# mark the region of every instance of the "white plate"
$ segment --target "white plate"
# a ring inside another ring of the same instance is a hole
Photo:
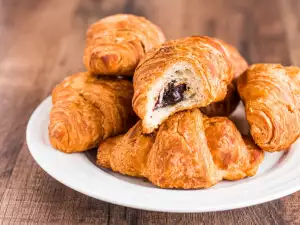
[[[225,210],[244,207],[269,201],[288,195],[300,189],[300,142],[295,143],[287,153],[266,153],[264,161],[261,165],[256,176],[238,181],[223,181],[210,189],[188,190],[172,190],[162,189],[155,187],[145,180],[141,179],[124,176],[98,167],[94,164],[95,152],[71,154],[64,154],[52,148],[49,142],[48,133],[49,114],[51,106],[51,98],[49,97],[42,102],[32,115],[29,121],[27,129],[27,141],[29,149],[33,157],[40,166],[50,175],[60,182],[73,189],[89,196],[105,201],[130,207],[156,211],[175,212],[201,212]],[[233,116],[234,120],[239,120],[243,115],[243,108],[241,104]]]

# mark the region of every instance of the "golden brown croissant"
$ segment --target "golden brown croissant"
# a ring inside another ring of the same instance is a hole
[[[118,14],[104,18],[92,25],[87,32],[87,39],[84,57],[84,63],[88,71],[92,73],[104,75],[128,75],[132,76],[135,69],[140,60],[145,54],[148,51],[155,46],[164,42],[165,38],[160,28],[144,18],[132,15],[122,14]]]
[[[52,93],[52,97],[53,107],[50,114],[49,135],[51,144],[57,149],[67,153],[84,151],[97,146],[100,141],[108,137],[127,132],[126,131],[133,125],[135,116],[131,106],[131,101],[133,93],[132,85],[129,81],[116,78],[110,78],[93,76],[88,73],[78,73],[67,78],[61,83],[55,87]]]
[[[238,91],[245,105],[246,116],[250,126],[250,131],[255,143],[261,147],[264,150],[272,152],[282,150],[287,150],[294,141],[299,137],[300,129],[300,96],[299,92],[300,88],[299,81],[300,73],[300,69],[296,67],[284,67],[278,64],[254,64],[238,79]]]
[[[143,120],[143,132],[150,133],[160,125],[163,121],[176,112],[197,107],[207,106],[212,102],[223,100],[227,92],[227,85],[231,82],[233,75],[230,61],[229,60],[220,44],[208,37],[189,37],[167,42],[159,47],[152,49],[140,62],[135,72],[133,80],[134,84],[134,88],[133,107],[138,116]]]
[[[241,55],[237,49],[229,44],[219,39],[215,38],[214,37],[214,41],[218,42],[223,48],[229,59],[232,64],[233,70],[234,78],[231,83],[227,86],[227,94],[224,100],[218,102],[214,102],[209,105],[200,109],[206,115],[210,117],[215,116],[228,116],[235,110],[237,106],[240,101],[240,97],[239,97],[236,85],[236,81],[239,76],[248,68],[248,64],[246,60]]]
[[[142,135],[142,124],[140,120],[126,135],[121,135],[117,137],[108,139],[99,146],[97,158],[97,163],[101,166],[109,168],[127,175],[146,177],[155,185],[165,188],[182,188],[186,189],[195,188],[209,187],[215,184],[222,179],[235,180],[254,175],[263,159],[263,152],[248,138],[245,139],[246,145],[240,134],[232,122],[228,119],[224,117],[208,118],[202,116],[200,110],[195,109],[190,111],[185,111],[177,113],[171,117],[161,125],[157,133],[146,135]]]

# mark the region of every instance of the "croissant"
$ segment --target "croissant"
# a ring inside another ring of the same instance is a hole
[[[222,47],[212,39],[208,37],[188,37],[167,42],[159,47],[152,49],[140,62],[134,74],[133,80],[134,88],[133,106],[134,110],[143,122],[143,132],[150,133],[157,128],[163,121],[176,112],[197,107],[207,106],[212,102],[223,100],[227,92],[227,85],[231,82],[233,75],[231,64]]]
[[[266,151],[275,152],[273,151],[287,150],[293,142],[294,142],[298,139],[300,132],[300,69],[296,67],[284,67],[278,64],[254,64],[238,79],[238,90],[242,100],[245,104],[246,116],[250,126],[250,132],[256,144]]]
[[[50,114],[49,135],[50,141],[53,147],[61,151],[68,153],[85,151],[94,147],[98,146],[100,141],[109,137],[127,132],[135,121],[135,117],[131,105],[131,101],[133,93],[132,85],[129,81],[116,78],[110,78],[93,76],[88,73],[78,73],[67,78],[53,89],[52,96],[53,107]]]
[[[246,60],[241,55],[237,49],[229,44],[219,39],[213,37],[214,41],[215,41],[219,43],[223,48],[231,63],[233,68],[233,75],[234,79],[232,81],[227,87],[227,94],[224,100],[218,102],[214,102],[209,105],[205,107],[202,107],[201,110],[204,114],[210,117],[217,116],[229,116],[236,108],[240,101],[240,98],[237,90],[236,83],[237,78],[248,68],[248,64]]]
[[[225,117],[219,117],[211,118],[203,117],[199,109],[192,109],[194,110],[179,112],[172,116],[160,126],[159,130],[149,135],[142,134],[142,123],[140,120],[127,134],[107,139],[99,147],[97,157],[97,164],[104,167],[120,172],[126,175],[142,177],[146,177],[154,184],[163,188],[182,188],[186,189],[199,188],[206,188],[211,186],[223,179],[235,180],[254,175],[263,159],[263,153],[253,142],[249,137],[242,138],[236,127],[230,120]]]
[[[84,63],[88,71],[95,74],[108,75],[127,75],[131,76],[140,60],[145,54],[148,51],[155,46],[164,42],[165,38],[160,28],[144,18],[132,15],[122,14],[118,14],[104,18],[97,22],[91,25],[87,32],[86,48],[84,54]]]

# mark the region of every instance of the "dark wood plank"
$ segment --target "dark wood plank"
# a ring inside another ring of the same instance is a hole
[[[1,26],[5,33],[4,42],[6,44],[1,52],[0,71],[0,96],[1,106],[0,117],[5,119],[0,120],[0,143],[1,149],[0,154],[1,158],[0,171],[0,197],[2,194],[3,190],[15,164],[16,158],[20,150],[25,137],[25,128],[30,114],[40,101],[47,96],[54,85],[56,83],[68,74],[83,69],[81,62],[81,58],[78,49],[83,50],[83,43],[84,31],[79,30],[76,34],[71,29],[70,19],[63,22],[58,18],[63,16],[65,17],[72,12],[72,5],[64,6],[57,10],[57,5],[59,1],[52,1],[47,4],[36,2],[31,11],[26,9],[24,11],[18,10],[18,1],[4,1],[4,8],[1,9],[8,14]],[[57,16],[56,18],[48,10],[52,8]],[[74,49],[73,44],[79,42],[77,49]],[[12,40],[7,40],[12,35],[17,36]],[[8,17],[11,13],[12,17]]]
[[[40,168],[35,163],[27,149],[26,143],[24,145],[18,157],[17,161],[20,166],[16,166],[2,198],[0,209],[0,218],[3,222],[7,222],[15,224],[20,224],[24,222],[39,224],[51,223],[58,224],[70,223],[73,224],[107,224],[108,215],[108,204],[78,193],[66,187],[55,180],[48,175]]]
[[[264,62],[279,62],[285,64],[300,64],[299,28],[300,20],[299,12],[300,4],[297,0],[247,0],[243,1],[229,0],[214,0],[210,1],[200,0],[154,0],[150,1],[130,0],[87,0],[83,1],[75,0],[66,1],[54,0],[43,1],[33,0],[24,1],[10,0],[0,0],[0,119],[0,138],[0,221],[4,224],[44,224],[48,223],[61,224],[225,224],[295,224],[300,222],[300,216],[298,212],[300,193],[282,199],[252,207],[222,212],[194,214],[161,213],[132,209],[103,202],[80,194],[59,183],[42,171],[29,154],[25,141],[25,130],[28,118],[34,109],[50,92],[53,86],[66,76],[84,69],[82,61],[85,33],[88,25],[102,17],[117,13],[131,13],[144,16],[161,26],[169,39],[192,35],[206,35],[219,37],[237,46],[251,63]]]
[[[288,41],[288,47],[290,55],[291,64],[295,65],[300,66],[300,41],[299,43],[300,37],[300,18],[299,14],[300,10],[300,2],[296,0],[280,0],[279,3],[280,3],[281,15],[282,19],[284,23],[284,28],[286,32],[286,36]]]

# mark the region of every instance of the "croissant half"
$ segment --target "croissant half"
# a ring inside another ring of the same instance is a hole
[[[292,143],[298,139],[300,132],[300,87],[299,83],[300,77],[300,69],[296,67],[284,67],[278,64],[254,64],[238,79],[238,91],[245,105],[246,116],[250,126],[250,131],[254,140],[262,149],[270,152],[288,149]]]
[[[248,64],[247,62],[239,52],[236,48],[225,42],[219,39],[215,38],[214,37],[214,41],[218,42],[223,48],[231,63],[233,68],[233,72],[234,78],[231,83],[227,86],[227,94],[224,100],[218,102],[214,102],[209,105],[205,107],[202,107],[201,110],[204,114],[210,117],[217,116],[228,116],[235,110],[238,105],[240,101],[240,98],[237,89],[236,82],[238,77],[248,68]]]
[[[254,175],[263,159],[263,153],[253,142],[250,138],[246,137],[243,139],[233,123],[228,119],[224,117],[219,117],[211,118],[203,117],[199,109],[192,109],[194,110],[180,112],[175,114],[162,124],[157,132],[150,135],[142,134],[142,124],[140,120],[126,135],[110,138],[103,142],[99,147],[97,157],[97,163],[101,166],[112,169],[126,175],[145,177],[149,179],[152,183],[160,187],[167,188],[182,188],[186,189],[197,188],[206,188],[211,186],[223,179],[235,180]]]
[[[131,127],[135,120],[134,113],[131,106],[131,101],[133,93],[132,85],[129,81],[116,78],[95,77],[88,73],[78,73],[67,78],[60,84],[55,87],[52,93],[52,98],[53,106],[50,114],[49,135],[50,141],[53,147],[67,153],[84,151],[94,147],[98,146],[100,141],[107,138],[127,131]]]
[[[207,106],[212,102],[223,100],[227,92],[227,85],[231,82],[233,75],[231,64],[221,45],[210,38],[206,37],[189,37],[168,42],[152,50],[142,59],[135,72],[133,80],[134,86],[133,108],[137,114],[143,121],[143,132],[150,133],[160,125],[163,121],[176,112],[197,107]]]
[[[142,17],[124,14],[118,14],[104,18],[93,24],[91,26],[87,32],[87,37],[86,46],[84,54],[84,63],[88,71],[92,73],[104,75],[128,75],[132,76],[135,69],[140,60],[145,54],[148,51],[155,46],[164,42],[165,38],[161,30],[154,24]]]

